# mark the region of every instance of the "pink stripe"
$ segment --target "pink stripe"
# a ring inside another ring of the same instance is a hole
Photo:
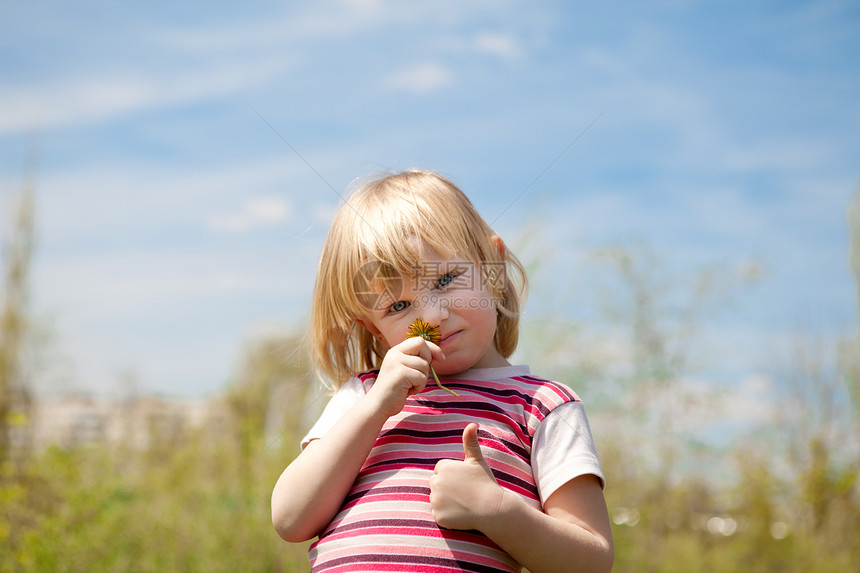
[[[368,503],[372,501],[384,502],[386,501],[403,502],[407,501],[424,502],[429,499],[429,493],[427,494],[408,494],[374,495],[372,500],[369,500],[362,498],[351,501],[343,506],[342,511],[348,509],[355,507],[356,505]]]
[[[411,536],[422,539],[435,537],[442,538],[443,536],[440,530],[417,528],[383,527],[375,526],[367,526],[369,527],[351,529],[346,532],[328,535],[325,540],[329,542],[352,537],[359,532],[363,535],[389,535],[401,537]],[[389,552],[392,547],[388,547]]]
[[[408,541],[417,543],[420,545],[411,545],[404,543],[400,543],[393,545],[369,544],[363,544],[358,552],[352,547],[344,547],[332,550],[326,553],[326,560],[335,560],[339,558],[364,555],[393,555],[412,554],[415,547],[420,547],[419,554],[426,557],[447,558],[451,559],[461,555],[467,556],[470,561],[478,560],[478,554],[467,551],[452,548],[441,541],[441,536],[428,537],[422,533],[415,538]],[[465,542],[469,546],[479,550],[485,550],[487,546],[493,546],[495,550],[500,551],[488,540],[484,538],[488,543],[480,544]],[[362,535],[376,535],[376,532],[363,532]],[[425,539],[428,543],[421,542]],[[486,556],[481,556],[486,560]]]
[[[462,569],[458,567],[454,568],[435,565],[431,570],[414,566],[400,564],[380,563],[352,563],[326,569],[326,573],[343,573],[366,572],[387,572],[392,571],[402,573],[420,573],[428,571],[447,573],[462,573]]]

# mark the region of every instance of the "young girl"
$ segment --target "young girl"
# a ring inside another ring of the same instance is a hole
[[[454,184],[434,172],[412,170],[370,181],[356,191],[334,219],[322,253],[311,309],[311,349],[315,364],[339,388],[302,443],[302,452],[282,473],[272,493],[273,526],[286,541],[299,542],[319,537],[308,553],[313,572],[397,571],[404,572],[503,571],[609,571],[613,561],[613,543],[602,489],[604,481],[581,402],[568,387],[532,375],[527,366],[512,366],[507,360],[517,344],[520,299],[526,286],[522,266]]]

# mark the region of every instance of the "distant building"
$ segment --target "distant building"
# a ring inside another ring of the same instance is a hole
[[[228,413],[221,400],[183,400],[152,397],[142,397],[120,401],[99,399],[84,395],[73,395],[64,397],[37,400],[33,405],[32,416],[33,444],[38,449],[53,445],[68,447],[96,444],[121,444],[142,448],[148,447],[153,439],[164,440],[180,440],[186,432],[210,424],[221,427],[226,424]]]

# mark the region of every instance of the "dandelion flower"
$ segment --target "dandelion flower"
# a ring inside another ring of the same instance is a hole
[[[441,335],[438,326],[433,326],[419,318],[412,324],[408,327],[408,337],[420,337],[435,344],[440,343]]]
[[[439,343],[441,336],[438,326],[433,326],[419,318],[414,323],[409,326],[407,333],[407,337],[420,337],[427,341],[437,344]],[[460,396],[456,392],[445,387],[440,381],[431,363],[430,370],[438,387],[455,396]]]

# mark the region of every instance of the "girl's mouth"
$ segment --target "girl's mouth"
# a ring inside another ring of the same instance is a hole
[[[456,340],[459,336],[462,331],[456,331],[451,333],[447,334],[440,340],[439,345],[441,347],[446,345]]]

